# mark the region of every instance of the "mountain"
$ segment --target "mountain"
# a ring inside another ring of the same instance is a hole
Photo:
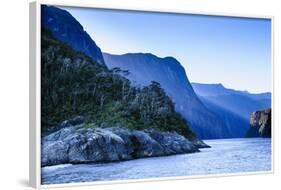
[[[247,120],[249,120],[251,113],[255,111],[255,110],[264,109],[271,106],[271,93],[267,92],[258,94],[253,94],[246,91],[239,91],[231,89],[226,88],[221,84],[208,84],[192,83],[192,86],[197,95],[214,104],[232,112],[242,117]]]
[[[42,135],[51,132],[60,125],[59,129],[73,125],[78,125],[83,120],[86,128],[106,128],[117,127],[141,130],[152,130],[177,133],[187,138],[194,143],[194,145],[202,147],[204,145],[194,134],[180,114],[176,112],[172,101],[167,95],[159,83],[153,81],[148,85],[141,88],[134,87],[129,80],[122,76],[116,71],[111,71],[104,65],[99,64],[84,54],[76,51],[68,45],[55,38],[49,31],[42,27],[41,30],[41,69],[42,73],[41,78],[41,123]],[[67,120],[69,122],[61,122]],[[71,118],[77,118],[72,120]]]
[[[187,77],[184,69],[181,65],[175,58],[171,57],[160,58],[150,53],[130,53],[122,55],[115,55],[104,53],[103,55],[107,66],[111,69],[117,67],[130,72],[124,75],[136,86],[143,86],[148,84],[152,81],[158,81],[175,104],[175,108],[189,123],[194,132],[201,138],[205,139],[210,138],[225,138],[231,136],[229,131],[222,120],[215,114],[206,108],[196,95]]]
[[[57,39],[45,28],[41,26],[41,167],[62,164],[71,164],[104,163],[135,159],[140,158],[165,156],[178,154],[200,152],[199,148],[205,148],[209,147],[194,134],[180,114],[175,111],[174,105],[159,83],[153,81],[148,85],[141,88],[132,86],[129,80],[122,76],[118,70],[110,70],[104,65],[98,63],[83,53],[75,51],[72,47]]]
[[[197,83],[193,82],[192,85],[197,94],[200,94],[200,96],[210,96],[229,95],[235,94],[239,95],[243,95],[253,99],[256,100],[271,99],[271,94],[270,92],[260,93],[250,93],[247,91],[242,91],[226,88],[220,83],[216,84],[207,84]]]
[[[251,114],[250,121],[250,127],[247,132],[246,137],[271,137],[271,108],[268,108],[268,109],[256,111]]]
[[[100,49],[83,28],[83,27],[70,13],[66,11],[53,6],[42,5],[41,10],[41,23],[43,27],[47,29],[59,40],[67,44],[77,51],[82,52],[100,64],[104,65],[104,61],[103,56]]]
[[[230,136],[229,134],[228,138],[243,138],[245,135],[249,127],[249,121],[239,115],[228,110],[214,103],[203,97],[199,96],[200,100],[203,102],[206,107],[220,117],[220,119],[224,122],[226,126],[228,131],[230,131]]]

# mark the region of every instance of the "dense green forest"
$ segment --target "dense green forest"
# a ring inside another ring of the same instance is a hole
[[[139,87],[133,86],[125,76],[130,72],[116,68],[109,70],[104,66],[97,63],[87,56],[74,50],[69,46],[54,38],[49,31],[42,27],[41,48],[41,121],[43,130],[57,125],[64,120],[72,118],[78,115],[85,116],[88,127],[107,127],[120,126],[135,129],[149,129],[153,128],[164,131],[174,131],[187,137],[190,138],[195,136],[188,126],[186,121],[175,111],[173,102],[166,94],[159,83],[152,81],[150,85],[143,87]]]

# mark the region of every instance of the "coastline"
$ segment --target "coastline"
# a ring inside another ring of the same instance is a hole
[[[185,137],[174,132],[165,132],[154,130],[134,130],[119,127],[103,128],[86,128],[84,123],[74,126],[68,126],[47,135],[42,138],[42,154],[41,161],[42,159],[41,167],[61,164],[106,163],[119,161],[132,160],[140,158],[166,156],[180,154],[200,152],[199,148],[206,148],[210,147],[201,140],[196,138],[190,139],[185,138]]]
[[[42,180],[43,184],[74,183],[82,181],[90,182],[101,181],[127,180],[130,179],[142,179],[179,176],[190,176],[236,174],[254,172],[264,172],[272,170],[271,157],[271,139],[265,138],[241,138],[239,139],[220,139],[206,140],[206,143],[213,147],[209,149],[200,149],[200,152],[192,154],[181,154],[166,156],[140,158],[132,160],[106,163],[82,164],[73,164],[59,165],[41,168],[42,172]],[[231,150],[226,154],[226,150]],[[241,151],[241,147],[244,151]]]

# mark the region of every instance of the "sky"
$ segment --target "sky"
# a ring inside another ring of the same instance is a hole
[[[159,57],[174,56],[184,67],[190,82],[209,83],[222,83],[225,87],[240,90],[246,90],[253,93],[267,92],[271,91],[271,19],[265,19],[229,17],[186,14],[173,14],[149,12],[141,12],[85,8],[59,7],[71,13],[80,23],[100,48],[104,52],[115,54],[135,53],[139,52],[148,53],[152,53]]]

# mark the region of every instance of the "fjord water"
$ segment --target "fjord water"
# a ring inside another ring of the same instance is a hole
[[[79,182],[110,181],[115,180],[138,179],[142,179],[162,177],[191,176],[197,175],[220,174],[225,174],[249,172],[270,171],[272,167],[271,158],[272,154],[270,138],[245,138],[241,139],[228,139],[208,140],[204,141],[213,148],[200,149],[202,151],[198,153],[159,157],[147,158],[112,163],[94,164],[83,164],[73,165],[69,164],[46,167],[42,168],[42,184],[53,184]]]

